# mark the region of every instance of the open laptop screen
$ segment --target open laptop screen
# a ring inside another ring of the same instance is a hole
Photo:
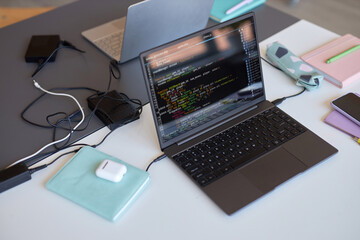
[[[254,26],[254,20],[253,15],[247,18],[219,25],[173,42],[142,54],[141,59],[151,101],[153,106],[158,133],[161,143],[172,143],[176,140],[182,140],[184,136],[194,135],[194,130],[203,129],[252,105],[256,99],[264,99],[264,92],[259,59],[259,53]]]

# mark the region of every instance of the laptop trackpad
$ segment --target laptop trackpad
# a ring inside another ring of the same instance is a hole
[[[247,178],[259,189],[265,193],[270,191],[277,186],[290,178],[303,171],[307,169],[305,165],[295,157],[284,149],[280,147],[250,164],[239,170],[239,174],[240,173]]]

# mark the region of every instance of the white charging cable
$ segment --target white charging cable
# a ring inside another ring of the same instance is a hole
[[[34,86],[44,92],[51,95],[59,96],[63,96],[71,98],[75,101],[81,111],[82,117],[81,121],[71,130],[71,132],[64,137],[58,140],[52,142],[46,145],[41,148],[36,152],[32,154],[17,161],[7,167],[8,168],[16,164],[31,158],[35,156],[47,148],[51,146],[59,143],[64,141],[68,139],[75,130],[81,125],[85,118],[85,114],[80,104],[76,98],[69,94],[63,93],[57,93],[49,91],[41,87],[39,83],[34,80],[33,79]]]

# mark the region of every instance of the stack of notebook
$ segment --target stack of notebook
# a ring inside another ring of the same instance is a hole
[[[346,117],[346,116],[335,110],[333,110],[324,120],[326,123],[350,135],[359,139],[360,139],[360,126]],[[355,94],[358,95],[360,98],[360,94]]]

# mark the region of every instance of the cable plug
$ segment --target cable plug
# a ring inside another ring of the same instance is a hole
[[[33,79],[34,86],[39,89],[42,87],[34,80]]]
[[[155,159],[147,166],[146,171],[147,172],[152,164],[161,160],[165,158],[166,156],[167,155],[163,154],[161,155]]]
[[[85,53],[85,51],[79,49],[72,44],[68,41],[64,40],[62,40],[61,43],[62,45],[69,48],[77,51],[83,53]]]
[[[271,102],[275,105],[280,105],[285,99],[286,101],[286,97],[282,97],[284,98],[280,98],[273,101]]]

